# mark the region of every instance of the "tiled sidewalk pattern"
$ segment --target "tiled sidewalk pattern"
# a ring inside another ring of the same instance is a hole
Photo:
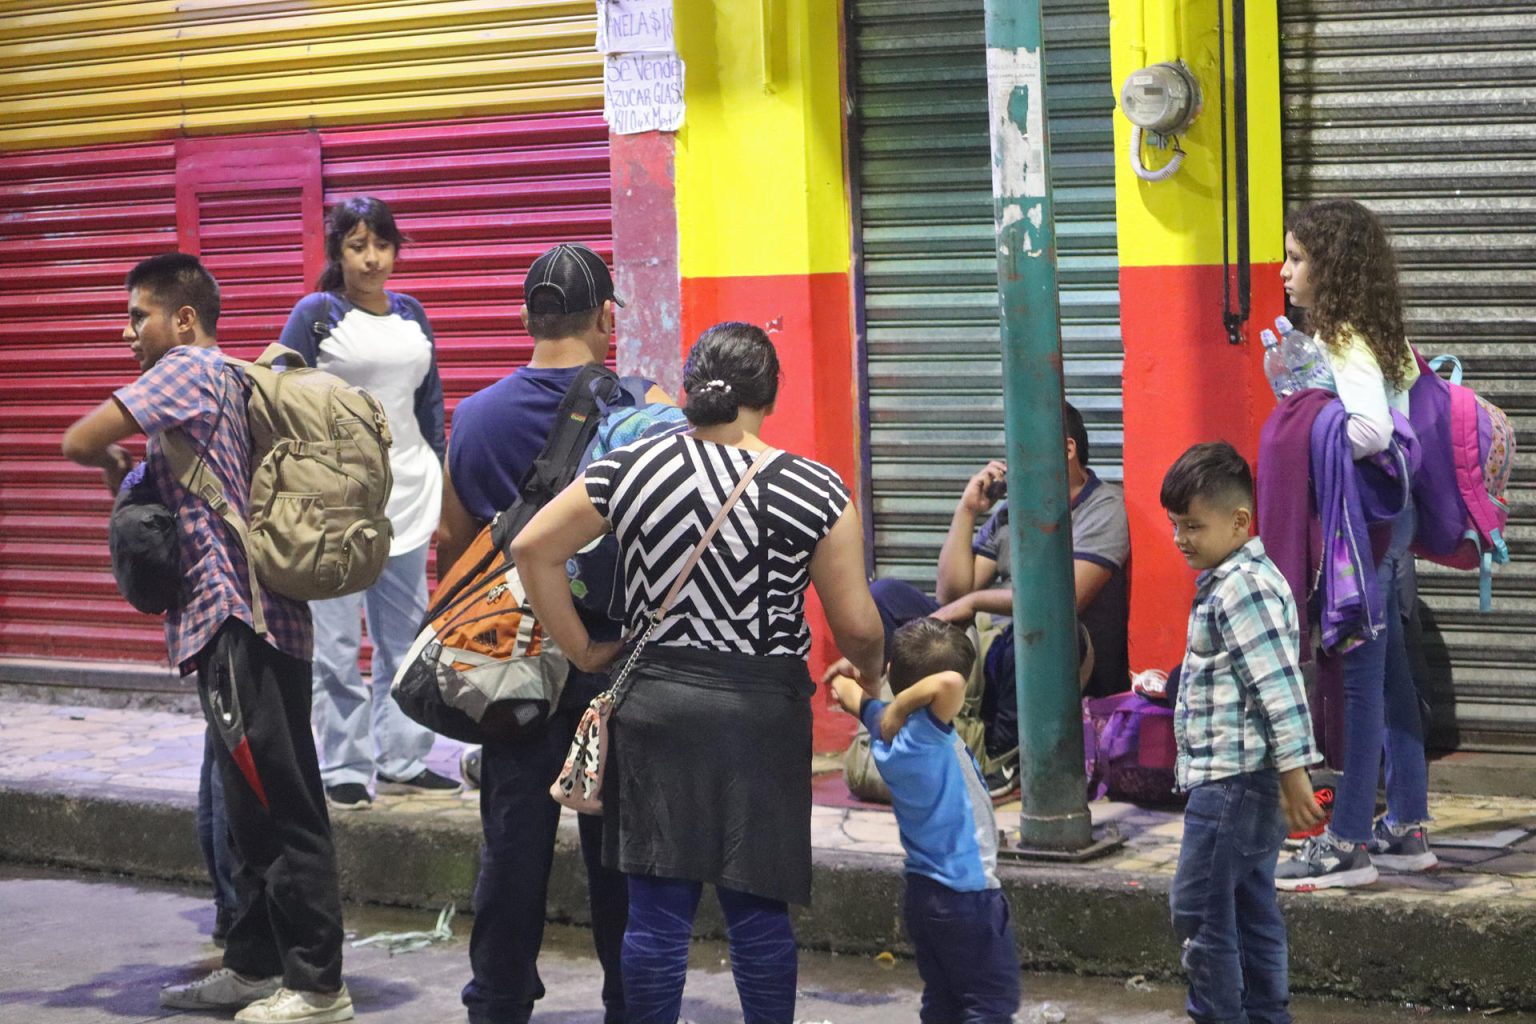
[[[204,730],[200,717],[174,712],[106,709],[15,702],[0,708],[0,783],[53,787],[65,790],[195,796]],[[1315,898],[1389,898],[1411,901],[1431,899],[1536,901],[1536,800],[1432,795],[1432,844],[1443,865],[1432,872],[1414,875],[1383,874],[1381,881],[1365,890],[1314,893]],[[1117,827],[1127,840],[1121,852],[1080,867],[1084,871],[1107,871],[1127,876],[1172,874],[1177,856],[1182,823],[1177,811],[1145,809],[1129,804],[1099,801],[1089,804],[1095,825]],[[813,808],[812,839],[815,848],[900,858],[901,850],[893,815],[888,810],[842,806],[840,779],[819,777],[817,793],[834,798]],[[365,813],[379,815],[450,815],[472,822],[477,818],[477,794],[472,791],[450,796],[383,796]],[[440,739],[428,761],[436,770],[456,776],[460,744]],[[1020,805],[1015,802],[997,808],[998,822],[1006,829],[1015,828]],[[836,766],[834,759],[820,758],[817,769]],[[564,827],[575,828],[569,812]]]

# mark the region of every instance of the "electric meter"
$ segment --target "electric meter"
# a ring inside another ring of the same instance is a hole
[[[1127,78],[1120,97],[1122,112],[1133,124],[1156,135],[1167,137],[1180,134],[1187,129],[1201,110],[1201,99],[1198,84],[1192,73],[1180,62],[1163,62],[1134,72]]]

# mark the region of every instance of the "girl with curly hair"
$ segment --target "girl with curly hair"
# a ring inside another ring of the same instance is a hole
[[[1378,869],[1421,871],[1438,862],[1427,843],[1427,778],[1422,720],[1403,635],[1396,579],[1413,566],[1408,549],[1417,524],[1411,503],[1391,521],[1391,543],[1376,570],[1384,598],[1386,629],[1343,655],[1345,703],[1345,766],[1329,827],[1276,871],[1276,885],[1290,890],[1371,884]],[[1328,358],[1348,419],[1346,429],[1356,461],[1386,450],[1393,441],[1393,411],[1408,417],[1408,393],[1420,371],[1404,335],[1396,265],[1386,230],[1375,214],[1354,200],[1334,199],[1305,205],[1288,217],[1281,277],[1291,304],[1305,312],[1305,321]],[[1373,823],[1377,784],[1385,753],[1388,813]]]

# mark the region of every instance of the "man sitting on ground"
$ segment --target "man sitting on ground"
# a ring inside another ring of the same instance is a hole
[[[1083,685],[1084,696],[1103,696],[1127,690],[1129,677],[1127,649],[1129,534],[1123,494],[1119,486],[1101,480],[1089,467],[1089,443],[1082,415],[1068,402],[1063,407],[1073,545],[1075,606],[1091,644],[1093,665]],[[1003,619],[1012,616],[1013,599],[1007,500],[1003,496],[1007,465],[993,460],[970,479],[957,505],[940,555],[935,600],[902,580],[876,579],[870,586],[889,633],[904,622],[927,615],[966,626],[982,611]],[[986,754],[990,765],[988,784],[995,797],[1016,789],[1018,731],[1012,622],[1005,626],[986,652],[981,713],[986,723]],[[990,513],[978,533],[975,522]]]

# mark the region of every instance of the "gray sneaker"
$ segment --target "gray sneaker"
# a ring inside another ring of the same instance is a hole
[[[1276,868],[1275,885],[1279,890],[1307,892],[1325,888],[1365,886],[1374,883],[1379,875],[1365,844],[1350,843],[1337,839],[1331,832],[1325,831],[1318,836],[1308,839],[1293,857],[1280,863]]]
[[[246,979],[229,968],[221,968],[204,977],[189,983],[165,986],[160,993],[160,1003],[164,1008],[188,1010],[240,1009],[273,995],[280,989],[281,977]]]
[[[1387,870],[1401,872],[1423,871],[1435,866],[1439,859],[1428,849],[1427,830],[1420,823],[1398,826],[1389,825],[1385,817],[1376,821],[1368,848],[1373,863]]]

